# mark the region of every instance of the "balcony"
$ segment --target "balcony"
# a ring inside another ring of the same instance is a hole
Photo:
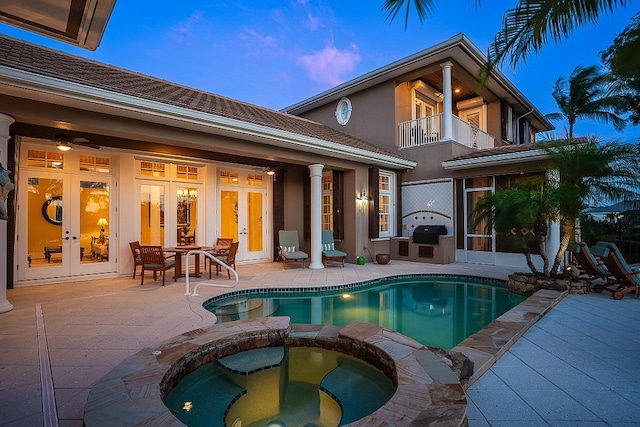
[[[441,141],[443,134],[442,114],[435,115],[400,123],[398,125],[399,148],[402,149],[430,144]],[[455,141],[466,146],[477,149],[494,148],[494,137],[467,122],[460,119],[456,116],[452,114],[452,136]]]

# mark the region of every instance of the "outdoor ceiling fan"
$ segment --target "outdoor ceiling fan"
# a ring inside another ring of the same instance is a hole
[[[95,149],[100,149],[101,147],[95,144],[91,144],[87,139],[83,138],[75,138],[67,135],[63,129],[62,134],[56,134],[54,137],[54,142],[56,142],[56,147],[61,151],[68,151],[72,149],[72,145],[79,145]]]

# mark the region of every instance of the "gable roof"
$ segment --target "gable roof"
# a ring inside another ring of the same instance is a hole
[[[76,91],[73,93],[91,94],[97,100],[133,105],[152,114],[157,114],[160,109],[166,114],[171,112],[207,121],[210,127],[222,129],[226,126],[246,136],[259,134],[270,140],[285,140],[300,149],[323,149],[328,155],[404,169],[414,167],[415,163],[401,156],[313,121],[174,83],[153,77],[0,35],[0,82],[15,85],[17,81],[25,85],[36,82],[52,90]]]
[[[347,96],[387,81],[398,79],[423,68],[451,60],[474,76],[487,61],[487,57],[461,32],[449,39],[344,83],[317,95],[287,107],[281,110],[294,114],[301,114],[319,106],[339,100],[342,96]],[[487,82],[487,89],[497,94],[500,98],[520,107],[522,114],[526,113],[539,131],[553,130],[554,126],[544,116],[499,70],[495,70]]]

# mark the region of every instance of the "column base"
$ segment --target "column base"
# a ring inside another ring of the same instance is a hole
[[[3,300],[5,301],[0,302],[0,314],[3,313],[11,311],[14,307],[8,300]]]
[[[321,263],[323,262],[317,263],[311,262],[308,267],[310,269],[323,269],[324,267],[325,266]]]

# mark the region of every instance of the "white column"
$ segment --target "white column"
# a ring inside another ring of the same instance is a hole
[[[560,247],[561,239],[561,229],[559,221],[550,221],[547,239],[547,254],[549,261],[549,267],[551,268],[555,260],[555,257]],[[547,170],[546,177],[550,186],[557,186],[560,178],[558,170],[552,169],[554,170]]]
[[[311,262],[308,268],[315,269],[320,269],[324,268],[322,261],[322,243],[321,239],[322,231],[321,215],[322,207],[322,171],[324,166],[320,164],[309,165],[311,181],[311,219],[310,223],[311,227]]]
[[[7,283],[7,259],[6,248],[8,247],[7,222],[3,220],[0,220],[0,247],[5,249],[0,256],[0,313],[4,313],[13,309],[13,305],[6,299]],[[0,163],[2,163],[3,167],[7,168],[7,156],[8,140],[10,137],[9,127],[15,120],[11,117],[0,113]]]
[[[442,140],[453,140],[453,134],[452,103],[452,88],[451,69],[454,65],[450,62],[446,62],[441,65],[443,72],[443,115],[442,113],[443,121],[443,133]]]

